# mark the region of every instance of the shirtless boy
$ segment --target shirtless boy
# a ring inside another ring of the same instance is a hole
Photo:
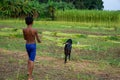
[[[27,28],[24,28],[23,31],[24,38],[26,41],[26,50],[28,54],[28,59],[29,57],[28,62],[28,80],[33,80],[32,75],[33,70],[34,66],[34,62],[36,54],[36,40],[37,40],[39,44],[41,42],[38,36],[38,34],[37,30],[32,28],[33,20],[33,18],[31,17],[26,17],[25,20],[26,25],[27,23]]]

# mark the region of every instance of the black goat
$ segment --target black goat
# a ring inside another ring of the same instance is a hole
[[[71,52],[72,46],[72,39],[68,39],[65,43],[64,51],[65,57],[65,62],[64,60],[65,64],[67,62],[67,58],[68,56],[70,61]]]

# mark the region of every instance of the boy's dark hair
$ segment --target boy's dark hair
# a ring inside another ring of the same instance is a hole
[[[28,26],[29,25],[33,23],[33,17],[28,16],[28,17],[25,18],[25,22]]]

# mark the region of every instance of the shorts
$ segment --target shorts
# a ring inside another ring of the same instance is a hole
[[[36,56],[36,44],[35,43],[33,44],[26,44],[26,50],[28,54],[29,58],[29,60],[34,61]]]

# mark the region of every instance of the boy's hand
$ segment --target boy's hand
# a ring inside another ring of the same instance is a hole
[[[41,43],[41,40],[38,40],[38,43]]]

